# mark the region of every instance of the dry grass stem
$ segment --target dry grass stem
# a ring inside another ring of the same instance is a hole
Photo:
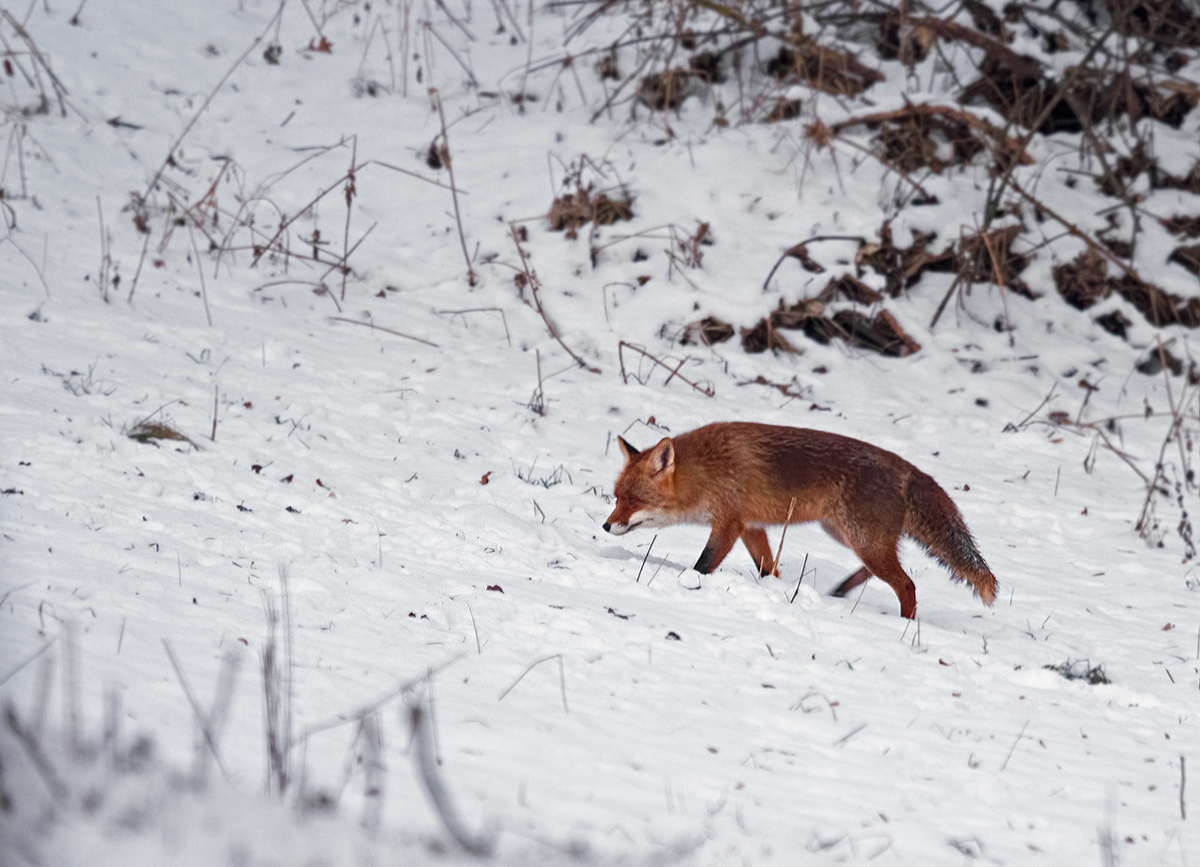
[[[796,502],[796,497],[792,497],[784,524],[779,545],[774,559],[772,563],[771,573],[776,573],[781,556],[787,530],[791,520]]]
[[[209,717],[202,710],[180,666],[169,639],[163,638],[162,643],[177,679],[191,708],[204,743],[225,779],[229,779],[228,773],[221,758]]]
[[[378,325],[372,322],[352,319],[345,317],[336,316],[330,317],[330,321],[341,322],[361,326],[368,327],[374,330],[382,331],[399,337],[415,341],[429,346],[435,348],[439,348],[438,344],[432,342],[425,339],[406,334],[393,329]]]
[[[458,193],[453,170],[453,161],[450,153],[445,115],[440,94],[436,88],[430,88],[428,94],[438,113],[441,127],[441,143],[439,153],[442,164],[446,168],[450,181],[451,192],[459,238],[467,270],[468,286],[476,286],[476,277],[469,252],[467,248],[458,199]]]
[[[68,799],[70,792],[52,763],[43,751],[35,730],[22,724],[13,705],[10,703],[5,705],[5,719],[9,728],[23,747],[49,790],[57,801],[64,802]]]
[[[533,305],[539,314],[552,337],[575,362],[579,366],[591,373],[600,374],[600,369],[589,365],[576,353],[567,346],[550,320],[544,308],[539,294],[540,282],[529,264],[528,258],[522,246],[516,224],[510,221],[510,234],[518,252],[521,265],[516,280],[519,289],[529,288],[533,301]]]
[[[450,836],[465,852],[478,857],[489,857],[495,845],[491,836],[476,835],[469,832],[454,806],[440,772],[432,724],[427,715],[419,706],[414,704],[409,709],[409,724],[414,762],[429,799]]]
[[[687,356],[679,361],[674,368],[668,365],[642,347],[622,340],[618,344],[618,352],[622,381],[627,383],[632,376],[640,385],[645,385],[648,378],[644,378],[636,374],[627,372],[624,364],[623,351],[628,349],[639,353],[643,359],[650,361],[654,365],[668,371],[668,376],[664,382],[664,386],[677,377],[695,390],[709,397],[715,396],[715,388],[711,382],[701,384],[688,379],[679,373],[684,363],[691,360],[691,356]]]
[[[498,701],[504,699],[534,667],[551,660],[558,660],[560,680],[560,689],[563,708],[565,713],[569,713],[565,685],[565,674],[562,654],[553,654],[534,661],[527,665],[512,683],[499,694]]]
[[[638,574],[635,580],[635,583],[640,583],[640,578],[645,565],[655,542],[657,538],[657,534],[656,533],[648,547],[646,553],[640,566]]]
[[[247,49],[242,53],[210,92],[167,151],[167,155],[148,183],[141,198],[148,199],[157,187],[160,180],[167,167],[174,164],[174,155],[177,150],[201,116],[205,113],[212,101],[224,86],[236,70],[258,46],[271,29],[275,27],[286,5],[286,0],[282,0],[278,9],[260,35],[256,36]]]
[[[511,336],[508,327],[505,313],[503,309],[498,307],[482,307],[480,308],[470,308],[459,310],[441,310],[437,311],[439,315],[461,316],[465,325],[467,321],[465,315],[469,313],[486,312],[494,312],[500,315],[504,328],[507,342],[510,347],[512,346]]]

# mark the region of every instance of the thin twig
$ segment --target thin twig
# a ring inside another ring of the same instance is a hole
[[[168,639],[163,638],[162,643],[178,681],[190,705],[202,735],[223,777],[228,780],[229,776],[223,763],[208,719],[200,707],[182,671]]]
[[[1010,749],[1000,769],[1001,773],[1004,771],[1016,748],[1031,720],[1027,720],[1021,730]]]
[[[1126,263],[1105,245],[1097,241],[1025,190],[1016,180],[1010,178],[1008,184],[1019,195],[1036,208],[1062,226],[1072,236],[1077,238],[1087,245],[1089,249],[1103,257],[1140,284],[1144,282],[1135,269]]]
[[[561,654],[555,654],[541,658],[530,663],[505,690],[502,691],[498,697],[498,701],[504,698],[533,668],[547,661],[557,659],[559,663],[560,677],[560,687],[564,712],[569,712],[567,705],[567,700],[565,688],[565,676]]]
[[[786,533],[791,520],[796,502],[796,497],[792,496],[786,519],[783,528],[779,545],[772,565],[771,574],[776,573],[781,555]]]
[[[932,329],[936,326],[948,302],[962,283],[962,274],[956,274],[955,278],[936,309],[934,314],[931,320],[929,328]]]
[[[528,407],[539,416],[544,416],[546,413],[546,403],[544,393],[544,386],[540,362],[540,350],[535,348],[535,359],[537,372],[538,384],[531,397]]]
[[[280,17],[286,5],[286,0],[281,0],[279,7],[260,35],[256,36],[248,48],[234,63],[209,94],[168,150],[167,155],[147,186],[142,198],[147,199],[154,190],[167,167],[174,162],[174,155],[179,146],[234,72],[256,48]]]
[[[477,652],[480,656],[482,652],[481,644],[475,619],[470,604],[464,600],[464,603],[468,609],[470,616],[477,647]]]
[[[869,580],[870,579],[862,581],[862,588],[856,598],[851,610],[850,614],[853,615],[865,593]],[[906,622],[905,631],[907,631],[908,625]]]
[[[59,103],[61,115],[66,118],[66,105],[64,97],[68,95],[68,91],[52,70],[49,64],[23,26],[5,9],[0,8],[0,13],[26,45],[32,57],[45,71],[50,79],[57,99]]]
[[[343,289],[347,277],[352,271],[349,265],[349,258],[366,239],[378,224],[378,221],[369,227],[359,238],[356,242],[345,251],[344,256],[341,262],[336,262],[327,269],[322,275],[322,279],[334,270],[341,269],[343,276]],[[333,298],[338,311],[341,312],[342,308],[337,298]]]
[[[1114,16],[1105,32],[1096,39],[1082,59],[1069,70],[1051,98],[1047,100],[1040,113],[1028,126],[1028,131],[1018,144],[1017,153],[1024,153],[1027,147],[1060,102],[1081,85],[1087,75],[1092,73],[1091,59],[1118,26],[1118,17]],[[1013,178],[1013,174],[1020,162],[1011,160],[999,178],[993,178],[989,184],[989,193],[984,213],[983,231],[987,230],[995,219],[1004,212],[999,206],[1006,186],[1012,186],[1022,196],[1029,197],[1018,186]]]
[[[80,691],[78,647],[75,631],[75,625],[73,619],[66,619],[63,624],[62,689],[67,741],[70,751],[74,757],[79,758],[82,754],[82,744],[79,707]]]
[[[50,290],[45,278],[44,268],[45,266],[45,239],[44,242],[43,263],[40,268],[29,254],[18,245],[14,239],[10,235],[0,239],[0,245],[7,240],[29,264],[37,275],[42,285],[47,298],[50,298]],[[0,205],[2,205],[7,209],[11,210],[6,201],[0,200]],[[8,228],[11,229],[15,228],[15,216],[14,221]]]
[[[1015,343],[1008,311],[1006,287],[997,252],[993,245],[993,235],[988,233],[982,233],[978,236],[982,238],[992,263],[995,280],[999,290],[1004,313],[1005,326],[1008,331],[1010,348]]]
[[[371,322],[367,322],[348,318],[335,316],[330,318],[331,321],[335,321],[369,327],[374,330],[378,330],[421,343],[435,348],[439,348],[437,344],[421,338],[402,333],[386,327],[377,325]]]
[[[567,346],[549,319],[541,302],[539,294],[540,282],[529,265],[526,253],[521,245],[515,222],[510,222],[510,233],[518,252],[521,262],[520,277],[524,278],[524,284],[530,288],[535,307],[551,335],[575,362],[581,367],[592,373],[601,374],[601,369],[590,366],[577,354]]]
[[[149,242],[152,234],[147,230],[145,233],[143,247],[135,273],[131,283],[130,291],[127,299],[127,303],[132,303],[137,284],[147,255]]]
[[[1191,402],[1187,395],[1187,385],[1185,384],[1178,405],[1175,400],[1171,384],[1169,367],[1166,360],[1166,350],[1162,343],[1161,336],[1156,333],[1157,352],[1164,380],[1166,393],[1173,418],[1176,422],[1173,426],[1177,430],[1182,424],[1181,415],[1184,411],[1186,405]],[[1188,462],[1185,450],[1184,437],[1174,436],[1180,451],[1180,471],[1186,471]]]
[[[346,177],[345,187],[346,217],[344,226],[343,249],[343,254],[341,266],[342,274],[341,301],[345,300],[346,283],[350,271],[348,263],[351,250],[348,239],[352,212],[352,203],[356,193],[355,177],[356,173],[357,135],[352,137],[352,152],[351,165]]]
[[[652,549],[653,545],[657,538],[657,534],[654,535],[641,564],[635,583],[640,583],[640,578],[646,562]]]
[[[403,174],[407,175],[445,190],[450,190],[453,188],[435,179],[429,178],[410,170],[399,167],[389,163],[376,160],[372,160],[361,165],[360,168],[364,168],[369,165],[376,165]],[[457,194],[465,196],[469,195],[468,191],[461,189],[456,189]]]
[[[677,377],[694,389],[710,397],[715,396],[715,390],[712,384],[701,385],[678,374],[679,366],[672,368],[640,346],[621,340],[618,345],[618,351],[622,380],[627,383],[630,375],[626,373],[623,361],[623,349],[628,348],[634,351],[638,351],[645,358],[670,372],[667,382],[672,378]],[[639,384],[644,384],[639,378]]]
[[[268,793],[283,797],[291,781],[290,764],[291,751],[294,743],[291,707],[293,679],[293,666],[289,584],[287,567],[282,564],[278,567],[283,614],[281,618],[273,597],[265,587],[261,591],[267,628],[267,637],[260,655],[263,677],[265,746],[267,753],[266,788]],[[284,633],[283,663],[278,662],[276,630],[282,618]]]
[[[213,323],[207,298],[205,277],[197,245],[196,244],[191,224],[189,222],[188,227],[189,236],[195,257],[201,284],[201,295],[208,325],[212,327]]]
[[[465,314],[476,312],[496,312],[500,314],[504,327],[508,344],[511,348],[512,343],[504,310],[498,307],[483,307],[479,308],[471,308],[459,310],[441,310],[437,311],[439,315],[449,315],[462,316],[465,325],[466,321]]]
[[[356,721],[366,714],[374,712],[404,694],[427,682],[428,677],[454,665],[465,657],[466,653],[459,653],[439,665],[428,670],[426,674],[413,678],[374,700],[353,711],[341,714],[332,719],[307,727],[295,741],[303,743],[316,734]]]
[[[429,95],[437,110],[441,125],[442,151],[440,155],[449,177],[457,227],[463,254],[468,271],[468,286],[476,286],[476,277],[466,243],[459,205],[457,189],[453,169],[453,161],[450,154],[445,116],[439,92],[436,88],[429,88]]]
[[[1029,165],[1034,162],[1033,158],[1021,149],[1018,142],[1009,136],[1001,129],[971,112],[945,105],[923,103],[921,104],[906,104],[903,108],[878,112],[852,118],[832,124],[830,130],[835,134],[839,134],[848,127],[862,125],[874,128],[888,121],[904,121],[919,117],[945,117],[963,124],[976,131],[987,134],[997,146],[1003,144],[1021,165]]]
[[[489,836],[475,836],[467,830],[452,802],[439,771],[433,739],[432,725],[418,705],[410,707],[409,716],[414,762],[429,798],[447,831],[457,844],[470,854],[485,857],[491,854],[494,842]]]
[[[808,553],[806,552],[797,584],[791,597],[789,600],[789,604],[794,603],[803,580],[806,568]],[[782,538],[781,540],[781,548],[782,546]]]
[[[863,723],[853,729],[841,738],[834,742],[833,746],[839,746],[849,741],[854,736],[863,730],[867,727],[867,723]]]
[[[1018,430],[1023,429],[1032,417],[1044,406],[1051,400],[1057,387],[1057,382],[1053,382],[1047,394],[1035,409],[1026,415],[1016,426]]]
[[[927,201],[936,203],[937,197],[930,193],[916,180],[907,172],[886,157],[846,137],[835,135],[837,139],[843,143],[858,150],[880,162],[884,167],[896,173],[924,196]]]
[[[68,789],[41,748],[38,738],[32,729],[22,726],[11,703],[7,703],[5,709],[5,714],[7,725],[24,747],[53,796],[59,801],[65,801],[69,795]]]
[[[2,686],[25,667],[39,657],[51,647],[57,640],[58,636],[53,636],[38,649],[19,662],[14,666],[0,678],[0,686]]]
[[[98,275],[99,287],[103,300],[108,303],[108,290],[109,274],[111,266],[111,259],[108,235],[104,222],[101,198],[98,194],[96,198],[99,224],[101,248],[101,261]]]
[[[479,88],[478,82],[469,66],[463,60],[446,39],[432,26],[431,22],[425,21],[424,23],[424,31],[427,36],[431,35],[438,40],[450,55],[460,66],[466,74],[468,78],[468,84],[473,89]],[[427,51],[427,55],[432,54],[431,45],[426,39]]]
[[[1165,363],[1165,351],[1159,339],[1158,346],[1160,361],[1167,384],[1167,393],[1172,416],[1172,422],[1161,443],[1159,455],[1155,464],[1153,479],[1142,478],[1147,482],[1147,492],[1136,527],[1141,538],[1145,538],[1148,531],[1147,521],[1154,493],[1158,491],[1157,484],[1159,479],[1164,477],[1163,470],[1166,450],[1173,439],[1179,439],[1178,433],[1183,423],[1182,408],[1175,405],[1171,390],[1167,367]],[[1183,452],[1183,445],[1180,441],[1181,459],[1184,463],[1180,470],[1186,470],[1186,457]]]
[[[858,242],[860,247],[866,243],[866,239],[861,236],[825,235],[811,238],[803,242],[794,245],[783,252],[774,264],[763,283],[763,292],[768,291],[770,281],[784,261],[789,258],[800,258],[798,254],[805,250],[808,244],[831,240],[854,241]]]

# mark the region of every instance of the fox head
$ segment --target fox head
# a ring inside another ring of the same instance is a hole
[[[615,535],[620,535],[638,527],[664,526],[677,523],[682,516],[676,516],[672,508],[675,501],[675,453],[672,440],[666,437],[648,451],[640,451],[618,436],[619,445],[627,461],[614,486],[616,507],[603,525],[604,530]]]

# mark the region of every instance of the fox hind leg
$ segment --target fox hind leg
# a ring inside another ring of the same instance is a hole
[[[900,564],[895,549],[885,549],[872,551],[858,552],[864,564],[863,569],[851,576],[851,580],[863,571],[868,570],[868,576],[872,573],[890,585],[899,599],[902,616],[908,619],[915,619],[916,603],[915,586]]]
[[[841,598],[855,588],[866,582],[872,576],[873,572],[864,565],[849,576],[840,584],[829,593],[833,596]],[[845,536],[835,524],[828,520],[821,523],[824,530],[837,542],[853,550],[853,546],[849,543]]]
[[[840,543],[847,546],[857,554],[863,565],[833,590],[831,595],[841,597],[875,575],[892,587],[899,600],[902,616],[909,619],[915,619],[916,604],[915,585],[900,565],[896,549],[899,538],[899,528],[881,534],[878,540],[846,532],[843,525],[827,520],[821,523],[827,533]],[[870,526],[870,522],[863,520],[862,524]],[[882,540],[890,538],[890,543]]]
[[[843,597],[853,589],[866,582],[873,575],[867,567],[863,566],[845,579],[845,580],[830,592],[830,595],[836,597]]]

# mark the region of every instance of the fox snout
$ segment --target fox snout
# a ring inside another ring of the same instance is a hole
[[[614,535],[621,535],[636,527],[638,522],[633,521],[634,515],[627,502],[618,498],[615,507],[602,525],[605,531]]]
[[[628,514],[628,509],[623,509],[619,502],[617,506],[603,523],[602,526],[605,531],[614,535],[621,535],[633,528],[636,524],[631,525],[632,514]]]
[[[678,518],[661,510],[641,505],[631,507],[625,504],[619,504],[613,512],[602,525],[605,531],[614,535],[621,535],[642,527],[663,527],[678,522]]]

